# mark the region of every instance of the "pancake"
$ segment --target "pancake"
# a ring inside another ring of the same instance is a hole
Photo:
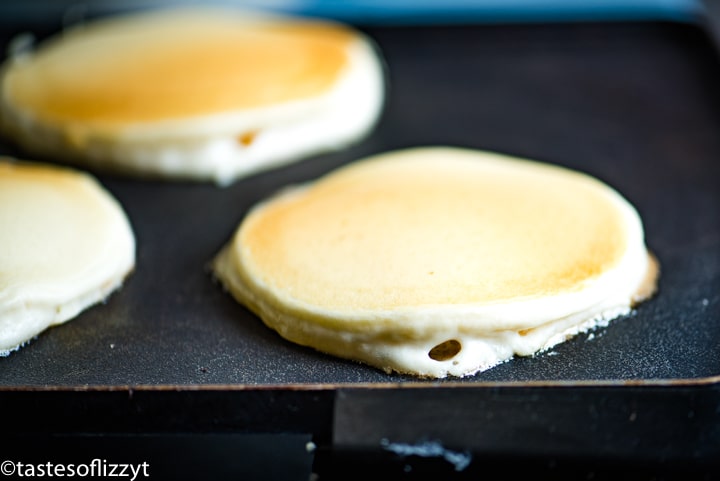
[[[0,158],[0,264],[0,356],[6,356],[51,326],[68,321],[90,306],[103,300],[118,287],[135,266],[135,242],[133,232],[126,216],[118,202],[91,176],[70,169],[28,162],[15,162],[7,158]]]
[[[220,7],[177,7],[140,11],[87,22],[41,44],[35,51],[20,51],[6,62],[0,81],[0,109],[4,133],[29,152],[78,163],[97,169],[145,177],[207,181],[226,185],[243,176],[357,142],[371,131],[381,114],[384,97],[384,76],[379,51],[369,38],[349,26],[333,22],[265,14]]]
[[[530,356],[629,312],[634,305],[654,294],[658,272],[657,262],[645,246],[642,222],[635,208],[616,191],[593,177],[561,167],[474,150],[445,147],[428,147],[397,151],[354,162],[308,184],[291,187],[256,205],[244,218],[232,238],[212,260],[213,274],[227,291],[286,339],[336,356],[352,359],[383,369],[425,377],[468,376],[519,356]]]

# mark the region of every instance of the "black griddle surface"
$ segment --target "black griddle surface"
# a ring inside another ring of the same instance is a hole
[[[387,150],[424,145],[450,145],[495,151],[570,167],[594,175],[617,189],[637,207],[644,221],[648,245],[661,261],[662,273],[657,296],[607,327],[575,338],[535,358],[519,358],[458,382],[699,379],[720,374],[720,90],[720,62],[708,35],[696,25],[668,23],[585,24],[404,27],[370,27],[365,29],[383,51],[388,68],[389,90],[385,114],[373,134],[355,146],[241,180],[224,189],[208,184],[157,182],[102,175],[97,177],[123,204],[134,227],[138,245],[137,268],[121,290],[65,325],[49,329],[28,345],[0,361],[0,387],[44,386],[48,387],[148,385],[267,385],[281,388],[292,385],[414,382],[412,377],[386,374],[373,368],[328,356],[283,340],[214,283],[206,267],[251,206],[286,185],[310,180],[348,162]],[[6,142],[0,152],[29,158]]]

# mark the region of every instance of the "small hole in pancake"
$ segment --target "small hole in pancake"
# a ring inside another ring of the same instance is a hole
[[[257,134],[257,131],[249,131],[244,133],[237,136],[237,142],[246,147],[250,146],[254,141]]]
[[[460,351],[462,347],[459,341],[455,340],[449,340],[437,345],[430,350],[428,354],[431,359],[438,361],[446,361],[451,359],[457,355]]]

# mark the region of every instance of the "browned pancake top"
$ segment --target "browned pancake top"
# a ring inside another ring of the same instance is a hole
[[[3,87],[5,97],[14,105],[46,121],[76,123],[97,123],[109,126],[127,123],[158,121],[262,107],[321,95],[333,86],[348,61],[348,46],[356,34],[340,26],[314,22],[250,21],[233,13],[181,11],[177,13],[159,13],[107,20],[72,31],[48,44],[29,58],[15,62],[6,77]]]
[[[360,162],[331,174],[304,190],[282,195],[254,211],[244,223],[235,242],[245,275],[291,297],[321,308],[344,309],[387,309],[425,305],[466,304],[486,304],[550,296],[582,290],[588,282],[618,265],[628,246],[627,208],[610,188],[588,176],[547,165],[449,149],[425,149]]]

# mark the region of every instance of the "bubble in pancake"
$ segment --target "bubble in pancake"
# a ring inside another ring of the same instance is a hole
[[[88,21],[6,60],[0,79],[0,109],[4,134],[29,152],[102,170],[162,179],[212,181],[224,186],[244,176],[358,142],[373,129],[382,111],[385,81],[379,48],[365,35],[348,25],[326,21],[217,7],[178,7],[144,10]]]
[[[212,260],[213,274],[233,297],[257,314],[265,324],[290,341],[385,370],[432,378],[469,376],[519,356],[532,355],[625,314],[655,292],[659,264],[646,247],[642,222],[636,209],[614,189],[589,175],[553,165],[476,150],[445,147],[426,147],[391,152],[351,163],[308,184],[291,187],[257,204],[241,222],[231,239]]]
[[[6,356],[24,345],[49,327],[69,321],[89,307],[104,300],[120,286],[135,266],[135,238],[129,220],[117,200],[90,175],[67,168],[32,162],[20,162],[7,158],[0,158],[0,265],[0,356]]]

